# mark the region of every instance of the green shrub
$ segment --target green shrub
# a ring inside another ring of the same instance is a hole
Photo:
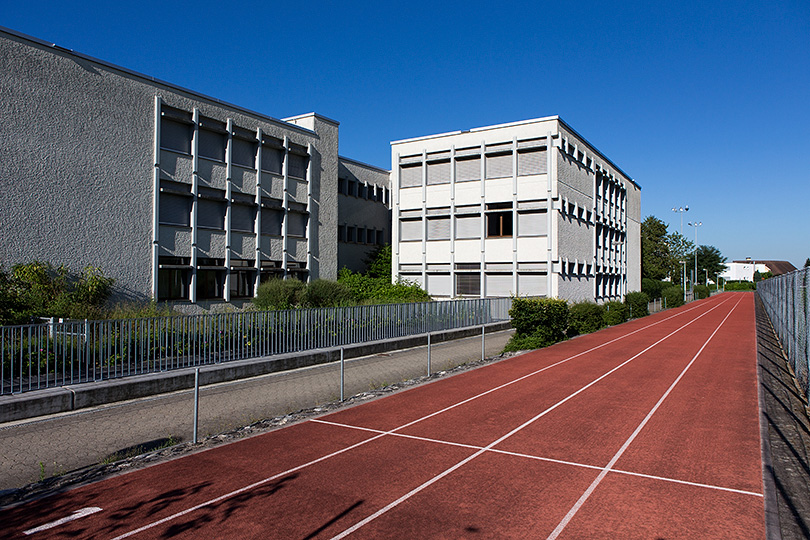
[[[569,321],[568,334],[571,336],[579,334],[587,334],[598,330],[604,326],[603,315],[603,307],[595,303],[586,301],[575,303],[569,307]]]
[[[625,297],[625,302],[628,307],[630,312],[629,314],[631,318],[638,318],[649,315],[648,306],[650,299],[646,293],[642,292],[629,292]]]
[[[259,286],[256,297],[253,299],[253,303],[261,310],[273,310],[290,309],[299,305],[305,286],[301,281],[294,279],[285,279],[274,278],[266,281]]]
[[[318,279],[309,283],[306,287],[301,297],[301,304],[305,307],[315,308],[340,306],[351,304],[353,300],[352,294],[349,288],[345,285],[339,282],[322,279]]]
[[[521,350],[525,348],[537,348],[544,347],[565,339],[565,332],[568,326],[568,304],[563,300],[544,298],[514,298],[509,314],[516,332],[505,350]]]
[[[605,326],[611,326],[623,323],[627,321],[629,317],[629,311],[628,306],[621,302],[611,301],[604,304],[603,318]]]
[[[694,295],[695,299],[703,299],[709,297],[709,288],[705,285],[694,285]]]
[[[672,286],[672,282],[655,280],[650,278],[643,278],[641,291],[647,294],[650,299],[662,298],[662,292],[666,287]]]
[[[726,291],[735,291],[756,290],[756,284],[752,282],[744,281],[726,281],[724,287]]]
[[[430,301],[431,297],[416,283],[404,280],[392,284],[389,277],[374,277],[352,272],[346,268],[339,270],[338,281],[349,289],[355,301],[362,304],[374,304],[421,302]]]
[[[126,302],[116,304],[107,314],[108,318],[113,319],[153,318],[175,316],[180,314],[169,304],[162,303],[158,304],[154,299],[147,302]]]
[[[679,286],[670,286],[662,291],[662,297],[666,303],[666,308],[672,308],[684,305],[684,296],[683,289]]]

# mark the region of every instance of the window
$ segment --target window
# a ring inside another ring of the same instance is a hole
[[[282,226],[284,214],[282,210],[278,209],[270,209],[262,208],[261,233],[266,235],[277,236],[281,235]]]
[[[496,212],[490,212],[486,214],[487,228],[487,237],[511,237],[513,234],[513,223],[512,210]]]
[[[223,298],[224,270],[204,269],[198,269],[197,274],[197,298],[201,300],[210,299],[219,299]]]
[[[508,177],[512,176],[512,153],[500,153],[502,154],[486,155],[486,178],[490,179]]]
[[[362,227],[358,227],[357,230],[357,243],[361,244],[365,243],[366,235],[366,229]]]
[[[199,140],[198,148],[200,157],[206,158],[222,162],[225,161],[226,138],[224,133],[216,131],[200,128],[198,132]]]
[[[357,181],[353,180],[349,180],[348,183],[348,190],[347,195],[357,197],[358,190],[358,186]]]
[[[160,224],[186,227],[190,226],[190,218],[192,198],[190,197],[161,192],[159,196],[159,220]]]
[[[197,219],[197,223],[199,227],[213,229],[224,230],[226,205],[224,201],[206,199],[198,198],[197,202],[198,206]]]
[[[232,140],[232,161],[234,164],[249,168],[255,168],[256,142],[234,137]]]
[[[480,180],[481,176],[481,158],[477,154],[476,156],[467,158],[457,158],[456,163],[456,181],[458,182],[473,181]]]
[[[400,183],[400,187],[404,188],[411,187],[417,187],[422,185],[422,170],[421,163],[411,164],[401,166]]]
[[[278,148],[273,147],[263,146],[261,160],[261,169],[268,172],[280,175],[282,172],[283,156],[284,158],[283,150]]]
[[[532,212],[518,212],[518,235],[522,237],[541,236],[547,235],[547,215],[545,211],[536,211]]]
[[[293,236],[304,237],[306,234],[306,227],[308,219],[308,214],[296,212],[288,212],[288,218],[287,231],[288,235]]]
[[[510,296],[513,288],[513,279],[512,274],[500,273],[486,273],[485,278],[486,296],[493,297],[501,297]]]
[[[411,220],[400,220],[400,241],[418,241],[422,240],[422,219]]]
[[[254,231],[255,217],[256,212],[255,207],[237,204],[232,204],[231,209],[231,226],[232,230],[252,233]]]
[[[301,179],[305,179],[306,177],[308,157],[297,154],[290,153],[288,157],[288,176]]]
[[[429,218],[427,222],[427,240],[450,240],[450,218],[449,217]]]
[[[545,174],[546,172],[547,159],[545,150],[537,149],[531,149],[518,152],[518,176]]]
[[[186,154],[191,154],[191,145],[193,128],[190,123],[190,118],[185,122],[167,116],[165,111],[161,117],[160,136],[160,147],[166,149]],[[178,116],[187,114],[181,111],[177,111]]]
[[[357,197],[363,199],[367,199],[367,185],[363,183],[359,183],[358,186],[358,190]]]
[[[253,296],[253,290],[255,270],[253,266],[254,261],[250,260],[233,260],[230,279],[230,293],[232,298],[244,298]]]
[[[384,231],[376,231],[376,245],[377,245],[381,246],[385,244],[384,233]]]
[[[191,273],[191,269],[188,258],[174,257],[159,257],[158,282],[158,300],[189,300],[189,286]]]
[[[467,295],[480,296],[480,273],[456,273],[456,295]]]
[[[456,239],[480,239],[481,235],[481,218],[479,214],[474,215],[456,216]]]
[[[346,242],[346,226],[344,225],[339,225],[337,230],[338,236],[338,241],[341,242]]]
[[[346,230],[347,230],[347,239],[346,241],[351,243],[356,242],[356,234],[357,232],[356,227],[350,226],[348,226]]]
[[[338,193],[346,195],[347,194],[346,187],[347,183],[346,179],[342,178],[338,178]]]
[[[450,161],[431,162],[427,164],[427,185],[445,184],[450,182]]]

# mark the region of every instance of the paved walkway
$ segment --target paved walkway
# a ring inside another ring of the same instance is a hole
[[[100,463],[137,446],[154,446],[168,440],[183,441],[192,439],[193,390],[163,395],[0,425],[0,490],[13,489],[38,480],[89,465]],[[234,429],[257,421],[338,400],[340,395],[338,362],[203,387],[200,392],[199,437]],[[348,360],[345,365],[345,397],[427,374],[427,347],[418,347]],[[431,365],[433,373],[481,358],[481,337],[477,336],[436,344],[431,347]],[[512,330],[486,334],[485,353],[488,358],[499,354],[511,334]]]

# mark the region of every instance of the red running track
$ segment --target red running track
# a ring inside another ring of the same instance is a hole
[[[751,293],[727,293],[483,367],[285,428],[117,477],[0,513],[0,535],[12,538],[461,538],[765,538],[758,411],[754,303]]]

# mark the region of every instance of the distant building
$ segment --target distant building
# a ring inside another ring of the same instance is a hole
[[[640,290],[640,186],[557,116],[544,118],[392,142],[391,188],[393,193],[393,276],[419,282],[433,297],[546,296],[577,300],[621,299],[628,291]]]
[[[727,268],[718,276],[729,281],[748,281],[753,282],[755,272],[762,274],[769,272],[775,276],[794,271],[796,270],[795,266],[791,263],[787,261],[757,260],[750,258],[743,260],[737,260],[730,263],[726,263]]]

